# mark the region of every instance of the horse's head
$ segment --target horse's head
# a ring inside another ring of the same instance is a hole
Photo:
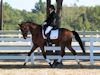
[[[24,22],[20,24],[19,25],[20,29],[24,39],[26,39],[28,34],[29,28],[29,23],[25,22]]]

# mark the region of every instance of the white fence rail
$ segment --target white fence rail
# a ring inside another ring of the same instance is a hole
[[[30,35],[29,36],[26,40],[23,39],[20,31],[0,31],[0,59],[19,59],[21,60],[26,58],[27,54],[23,54],[24,53],[25,53],[29,52],[32,46]],[[79,32],[80,35],[83,42],[84,40],[85,44],[85,48],[87,53],[88,53],[90,54],[84,55],[78,55],[78,58],[82,60],[90,60],[90,63],[93,64],[94,62],[94,60],[100,60],[100,31],[96,32],[92,31],[88,32],[83,33],[85,34],[85,37],[82,36],[83,32]],[[72,45],[73,47],[76,51],[77,52],[81,52],[82,54],[82,51],[78,43],[74,40],[73,41]],[[57,51],[59,50],[60,52],[60,47],[54,46],[55,47],[48,46],[50,47],[45,47],[45,50],[51,50],[55,51],[53,50]],[[63,59],[74,59],[74,56],[72,55],[67,55],[68,51],[67,47],[66,50],[66,54]],[[48,55],[46,56],[50,59],[55,59],[59,58],[59,55]],[[36,54],[34,55],[35,59],[44,59],[42,55],[38,54]],[[39,51],[39,48],[36,50]],[[18,54],[18,53],[22,53],[22,54]],[[96,54],[97,52],[97,56]],[[90,35],[91,34],[93,35]],[[16,54],[13,54],[14,53]]]

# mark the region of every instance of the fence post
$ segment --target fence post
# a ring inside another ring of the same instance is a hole
[[[91,34],[90,41],[90,64],[93,65],[94,64],[94,60],[93,47],[93,41],[94,43],[93,39],[94,40]]]

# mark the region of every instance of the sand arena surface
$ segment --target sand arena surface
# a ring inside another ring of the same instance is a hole
[[[100,75],[100,61],[95,61],[95,64],[92,66],[91,66],[89,61],[84,61],[86,62],[81,61],[82,67],[79,66],[79,64],[78,66],[76,62],[71,60],[72,61],[68,60],[63,62],[64,65],[58,68],[50,68],[50,66],[44,61],[35,61],[35,65],[30,65],[32,64],[28,63],[27,66],[22,66],[23,62],[14,62],[16,61],[12,62],[7,62],[1,61],[0,64],[0,75]]]

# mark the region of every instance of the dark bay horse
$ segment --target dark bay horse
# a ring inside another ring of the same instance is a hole
[[[27,37],[29,31],[32,35],[32,41],[34,45],[33,46],[31,50],[28,54],[28,56],[25,61],[24,65],[26,65],[26,64],[28,61],[29,56],[33,53],[36,48],[40,47],[40,48],[42,52],[43,56],[47,62],[48,62],[51,67],[52,67],[51,61],[48,59],[47,59],[45,50],[44,49],[44,45],[46,41],[47,40],[43,38],[42,33],[42,26],[35,23],[29,22],[23,22],[20,24],[19,25],[24,39],[28,38]],[[75,38],[78,42],[84,54],[85,52],[85,50],[80,37],[79,38],[79,34],[77,32],[68,30],[69,29],[61,28],[59,30],[58,39],[54,40],[51,40],[51,42],[55,44],[59,44],[61,47],[61,56],[57,61],[57,62],[61,62],[63,57],[65,54],[65,47],[67,47],[72,53],[74,55],[77,62],[79,65],[79,60],[78,60],[76,51],[72,48],[71,44],[72,42],[72,38],[75,37]]]

